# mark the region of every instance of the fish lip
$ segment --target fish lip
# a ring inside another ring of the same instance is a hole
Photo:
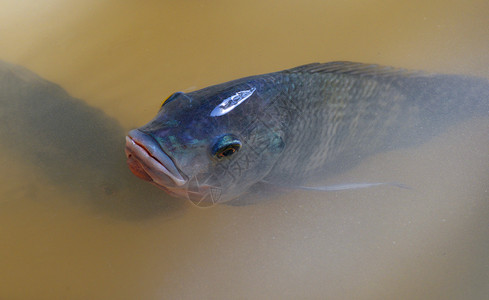
[[[137,129],[130,131],[126,137],[126,146],[125,151],[128,158],[132,154],[132,158],[137,160],[140,165],[149,176],[153,182],[155,184],[162,187],[166,190],[171,189],[166,180],[157,175],[165,174],[176,186],[180,187],[186,184],[188,180],[185,177],[177,167],[171,158],[167,155],[156,141],[151,137]]]

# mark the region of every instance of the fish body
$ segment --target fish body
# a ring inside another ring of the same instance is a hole
[[[248,77],[213,86],[189,93],[175,93],[164,102],[155,118],[144,126],[128,133],[126,151],[129,165],[134,174],[157,185],[172,195],[190,199],[196,204],[225,202],[234,199],[251,190],[259,182],[275,183],[279,185],[301,184],[311,177],[332,174],[353,165],[370,154],[421,143],[437,134],[455,121],[478,115],[489,116],[489,83],[487,79],[456,75],[439,75],[350,62],[334,62],[322,64],[316,63],[278,72]]]

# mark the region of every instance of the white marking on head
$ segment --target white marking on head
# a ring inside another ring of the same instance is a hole
[[[210,114],[211,117],[221,116],[226,114],[235,108],[250,97],[254,92],[257,89],[253,87],[252,89],[246,90],[236,92],[235,94],[225,99],[224,101],[214,108]]]

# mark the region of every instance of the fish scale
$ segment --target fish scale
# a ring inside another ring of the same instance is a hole
[[[434,110],[441,114],[446,110],[453,112],[463,105],[464,98],[473,99],[468,104],[474,105],[478,96],[489,102],[487,80],[454,75],[442,76],[392,69],[387,69],[377,72],[375,68],[360,66],[358,71],[353,63],[348,71],[343,71],[339,68],[324,68],[337,73],[318,74],[318,69],[308,70],[298,70],[302,75],[295,77],[308,83],[302,90],[296,90],[294,95],[303,105],[303,115],[295,120],[295,124],[289,124],[290,132],[299,134],[291,134],[287,142],[289,146],[267,178],[267,182],[277,182],[278,174],[292,182],[300,182],[307,178],[321,174],[334,173],[338,169],[346,169],[349,164],[378,151],[394,149],[403,145],[403,136],[409,141],[417,127],[424,128],[428,136],[432,136],[429,131],[437,132],[436,126],[422,120],[421,109]],[[455,81],[460,78],[460,84],[444,90],[438,88],[433,83],[446,81]],[[464,90],[471,92],[463,97],[452,90],[461,85],[473,86]],[[412,89],[408,91],[397,88],[414,78]],[[419,103],[429,97],[437,109],[429,108],[429,102]],[[369,75],[365,74],[358,76],[360,69],[375,71]],[[331,93],[320,93],[325,90]],[[307,88],[316,87],[312,91]],[[410,134],[403,135],[410,130]]]

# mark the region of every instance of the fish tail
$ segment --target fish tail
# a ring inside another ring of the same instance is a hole
[[[411,89],[417,93],[415,100],[423,110],[425,117],[437,121],[446,120],[450,122],[457,119],[465,119],[477,116],[489,116],[489,79],[456,75],[436,75],[428,78],[418,78],[414,80],[415,87]]]
[[[404,77],[400,80],[395,80],[391,84],[395,86],[401,94],[405,96],[405,100],[401,105],[397,126],[393,127],[387,140],[401,147],[407,147],[421,144],[442,133],[448,127],[469,119],[477,117],[489,117],[489,79],[457,75],[441,75],[417,74],[413,76]]]

